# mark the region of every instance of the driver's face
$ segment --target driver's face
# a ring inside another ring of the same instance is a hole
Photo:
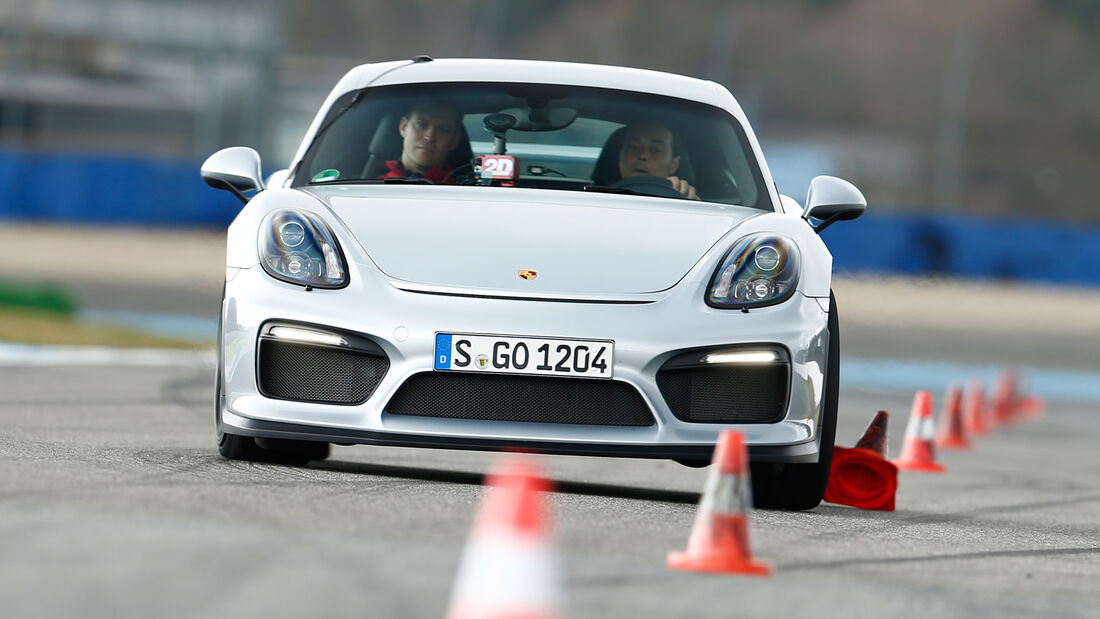
[[[651,175],[666,177],[673,175],[678,167],[679,157],[672,156],[672,135],[669,129],[658,126],[632,126],[628,128],[619,158],[620,172],[622,178],[637,175]]]
[[[402,164],[410,171],[422,174],[431,168],[442,167],[448,154],[456,147],[460,136],[458,122],[455,113],[444,107],[416,110],[400,120],[399,131],[403,139]]]

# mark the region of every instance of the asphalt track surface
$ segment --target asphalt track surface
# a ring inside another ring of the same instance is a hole
[[[338,446],[329,461],[298,467],[223,461],[214,449],[210,360],[198,358],[165,365],[7,366],[0,373],[0,420],[0,599],[4,617],[442,617],[492,453]],[[705,473],[665,461],[555,457],[540,458],[559,487],[552,501],[569,617],[893,616],[1096,616],[1100,611],[1100,428],[1095,406],[1051,402],[1044,419],[997,432],[968,452],[942,453],[946,474],[901,473],[896,513],[869,512],[825,504],[808,513],[756,510],[751,533],[756,556],[773,562],[776,574],[767,580],[669,571],[665,553],[685,547]],[[838,444],[853,444],[875,409],[892,409],[891,451],[898,454],[911,393],[844,389]]]

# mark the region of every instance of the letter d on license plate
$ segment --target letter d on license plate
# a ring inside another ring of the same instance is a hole
[[[456,371],[488,373],[548,375],[612,379],[614,342],[607,340],[585,340],[467,334],[436,333],[434,369],[441,371]]]

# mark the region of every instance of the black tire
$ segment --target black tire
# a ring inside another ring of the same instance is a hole
[[[312,461],[326,460],[330,454],[330,444],[325,442],[304,441],[285,439],[258,439],[222,432],[218,445],[220,454],[227,459],[291,465],[304,465]]]
[[[224,430],[222,419],[222,412],[224,404],[224,366],[222,332],[222,310],[219,310],[219,318],[216,357],[217,356],[215,387],[215,421],[218,451],[225,459],[286,464],[303,465],[312,460],[325,460],[330,454],[330,443],[281,439],[260,439],[228,433]],[[222,301],[223,307],[225,291],[223,286]]]
[[[815,508],[822,501],[829,478],[837,423],[840,367],[840,336],[835,298],[830,292],[830,308],[828,320],[829,343],[828,347],[823,413],[819,427],[821,441],[818,462],[809,464],[751,463],[754,506],[794,510],[807,510]]]

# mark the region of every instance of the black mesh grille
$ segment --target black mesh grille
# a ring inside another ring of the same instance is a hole
[[[399,389],[385,409],[389,414],[502,421],[621,426],[649,426],[654,424],[652,413],[636,389],[630,385],[619,381],[533,376],[485,375],[462,373],[431,372],[413,375]]]
[[[784,416],[787,404],[789,366],[784,364],[756,366],[727,366],[666,369],[659,372],[657,378],[658,385],[670,408],[677,418],[688,422],[732,423],[767,423],[779,421]]]
[[[315,402],[346,404],[358,404],[367,400],[377,387],[388,369],[388,360],[384,357],[351,350],[331,348],[262,338],[259,349],[259,386],[264,395],[279,398]]]

